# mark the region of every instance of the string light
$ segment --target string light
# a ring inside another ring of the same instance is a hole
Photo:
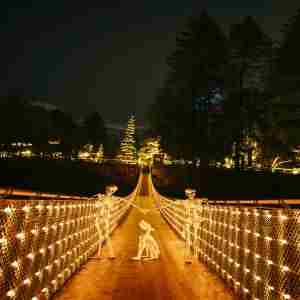
[[[33,261],[35,256],[33,255],[35,254],[31,253],[27,255],[27,259],[28,258]]]
[[[216,272],[223,278],[229,279],[236,288],[245,293],[250,293],[251,299],[260,300],[252,294],[247,286],[243,286],[238,279],[242,271],[245,274],[253,274],[252,281],[255,285],[255,290],[260,293],[264,288],[278,295],[280,294],[282,299],[292,299],[291,293],[284,293],[269,283],[277,279],[270,278],[256,274],[258,264],[258,260],[269,266],[273,266],[274,270],[279,269],[283,277],[279,280],[288,280],[283,276],[288,276],[287,272],[299,272],[295,270],[292,271],[290,266],[279,265],[279,261],[275,262],[269,258],[269,252],[263,255],[255,251],[260,239],[266,241],[265,247],[270,247],[267,243],[272,242],[272,247],[280,247],[290,244],[293,248],[295,244],[290,236],[286,240],[282,236],[274,238],[265,233],[269,232],[247,226],[252,217],[260,218],[279,218],[279,224],[276,220],[272,225],[275,229],[282,230],[280,227],[283,221],[292,220],[299,223],[299,217],[297,215],[291,216],[291,212],[287,215],[282,213],[274,214],[273,212],[255,209],[248,209],[240,208],[233,211],[224,207],[212,206],[202,207],[200,216],[204,216],[206,223],[199,228],[199,235],[194,236],[191,225],[191,237],[199,241],[198,253],[203,261],[213,267]],[[170,200],[162,196],[156,191],[152,184],[151,192],[156,202],[164,209],[159,210],[167,220],[170,225],[178,232],[181,237],[186,238],[182,233],[185,222],[183,201],[176,201]],[[253,235],[256,239],[253,243],[249,241],[248,235]],[[252,263],[248,266],[248,258],[251,254],[254,258]],[[238,226],[240,218],[244,218],[241,228]],[[246,255],[240,257],[240,248]],[[239,237],[243,237],[243,244],[240,244]],[[281,257],[282,250],[278,249],[278,253]],[[258,282],[267,282],[264,284],[258,285]],[[258,224],[254,226],[264,226]],[[218,262],[221,262],[221,268]],[[242,235],[238,232],[242,231]]]
[[[10,284],[15,287],[6,293],[7,298],[16,299],[18,289],[31,286],[37,288],[36,284],[33,285],[34,279],[45,285],[40,289],[47,299],[88,259],[88,257],[96,251],[99,243],[98,236],[95,232],[95,217],[91,216],[91,212],[98,212],[102,207],[101,200],[98,200],[78,197],[78,201],[70,198],[69,202],[64,202],[53,200],[43,200],[43,204],[33,205],[29,205],[24,200],[24,205],[17,208],[16,209],[10,206],[4,207],[2,210],[12,222],[22,223],[24,219],[28,217],[28,213],[32,212],[34,223],[24,226],[24,231],[18,232],[14,235],[8,235],[12,232],[5,229],[5,225],[0,228],[0,250],[9,243],[13,243],[15,239],[22,242],[22,256],[17,251],[17,256],[13,261],[9,260],[15,256],[7,256],[7,262],[15,273],[15,278]],[[108,229],[109,235],[116,228],[120,220],[130,207],[130,206],[139,188],[138,185],[134,192],[126,198],[126,201],[116,201],[112,198],[111,216]],[[35,268],[27,268],[28,260],[32,263],[36,259],[36,255],[42,255],[42,259],[39,260],[40,270],[34,270]],[[32,248],[32,240],[36,241],[41,238],[46,243],[39,249],[34,252]],[[15,210],[25,213],[17,215],[11,218]],[[28,299],[37,300],[40,298],[36,295]],[[43,209],[47,210],[48,214],[40,215]],[[4,277],[4,282],[6,274],[1,271],[0,277]],[[43,224],[40,229],[36,229],[37,224]],[[59,222],[53,219],[59,218]],[[47,272],[48,276],[43,276]],[[23,243],[26,239],[27,244]]]
[[[7,292],[6,295],[11,298],[14,298],[16,295],[16,291],[15,290],[11,290]]]
[[[4,210],[4,211],[6,214],[7,215],[11,215],[13,211],[10,207],[6,207]]]

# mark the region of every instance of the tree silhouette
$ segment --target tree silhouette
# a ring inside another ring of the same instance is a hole
[[[266,36],[252,17],[246,17],[241,23],[232,25],[229,38],[230,50],[230,54],[227,66],[226,87],[225,117],[228,131],[228,135],[231,139],[230,143],[235,142],[236,146],[235,165],[238,168],[244,168],[244,156],[241,155],[243,151],[243,141],[248,137],[258,137],[258,129],[265,119],[265,115],[268,107],[267,98],[268,79],[270,75],[273,56],[273,44],[270,38]],[[251,152],[248,160],[251,164]]]
[[[209,108],[216,82],[222,85],[227,57],[227,42],[224,34],[214,20],[204,10],[199,17],[190,17],[187,22],[186,31],[179,33],[176,42],[176,49],[167,59],[167,63],[169,67],[169,71],[163,86],[158,92],[155,103],[152,106],[150,112],[150,121],[153,127],[162,138],[162,142],[165,149],[171,154],[176,157],[194,158],[196,156],[200,156],[203,162],[208,160],[212,152],[211,148],[213,136],[211,122],[213,115],[209,113]]]

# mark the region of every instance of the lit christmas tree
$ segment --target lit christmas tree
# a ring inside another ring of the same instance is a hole
[[[97,152],[95,154],[95,161],[98,162],[103,162],[104,158],[104,149],[103,144],[100,144],[100,145]]]
[[[121,161],[125,163],[134,164],[136,163],[137,155],[137,153],[135,143],[135,120],[134,116],[131,116],[128,122],[127,128],[125,129],[124,134],[123,140],[121,142],[120,148],[120,152],[117,158]]]

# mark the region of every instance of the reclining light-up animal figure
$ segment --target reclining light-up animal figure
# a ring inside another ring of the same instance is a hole
[[[160,255],[160,252],[158,244],[154,238],[151,233],[155,230],[154,229],[150,224],[143,220],[139,222],[139,226],[143,231],[143,232],[139,237],[138,247],[138,251],[137,256],[136,256],[131,259],[136,260],[141,260],[142,258],[146,260],[151,260],[158,259]]]

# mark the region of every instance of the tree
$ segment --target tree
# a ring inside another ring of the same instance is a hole
[[[119,160],[125,163],[130,163],[128,164],[136,163],[137,157],[137,153],[135,143],[135,119],[132,115],[129,119],[127,127],[124,132],[124,134],[120,147],[120,151],[117,157]]]
[[[230,38],[229,37],[230,51],[229,62],[227,66],[226,87],[225,115],[231,144],[235,143],[236,147],[235,164],[237,168],[244,168],[244,156],[242,155],[243,149],[243,141],[249,138],[257,138],[259,125],[266,126],[263,124],[264,117],[267,112],[268,105],[267,101],[268,97],[268,80],[271,70],[273,55],[273,44],[270,38],[266,36],[252,17],[246,17],[241,24],[235,24],[231,27]],[[249,158],[248,160],[251,165],[251,150],[248,154]]]
[[[274,92],[272,102],[272,120],[277,132],[281,142],[287,149],[291,150],[296,145],[300,145],[300,136],[299,132],[300,120],[299,114],[300,110],[300,65],[299,61],[300,45],[299,41],[300,29],[300,8],[294,17],[290,17],[288,24],[285,25],[283,31],[283,38],[277,50],[277,55],[274,70],[274,74],[272,77],[271,85]]]
[[[93,112],[86,117],[83,123],[83,132],[85,136],[86,142],[95,145],[105,144],[104,143],[106,139],[106,131],[104,122],[101,116],[98,112]]]
[[[277,57],[275,65],[275,75],[273,78],[273,84],[272,88],[276,91],[276,94],[280,96],[285,95],[290,95],[300,90],[300,63],[299,59],[300,47],[299,39],[300,29],[300,8],[296,15],[290,18],[288,24],[285,25],[282,31],[283,33],[283,39],[279,46],[277,53]]]
[[[167,64],[169,68],[168,74],[163,86],[158,92],[155,102],[151,108],[149,119],[153,127],[162,138],[162,144],[167,151],[175,157],[195,158],[195,156],[199,156],[206,162],[212,153],[210,140],[213,139],[211,118],[214,117],[209,108],[214,94],[216,85],[222,85],[227,57],[227,44],[226,37],[214,20],[204,10],[201,15],[197,17],[189,17],[187,24],[186,31],[178,34],[176,41],[176,49],[167,59]]]

